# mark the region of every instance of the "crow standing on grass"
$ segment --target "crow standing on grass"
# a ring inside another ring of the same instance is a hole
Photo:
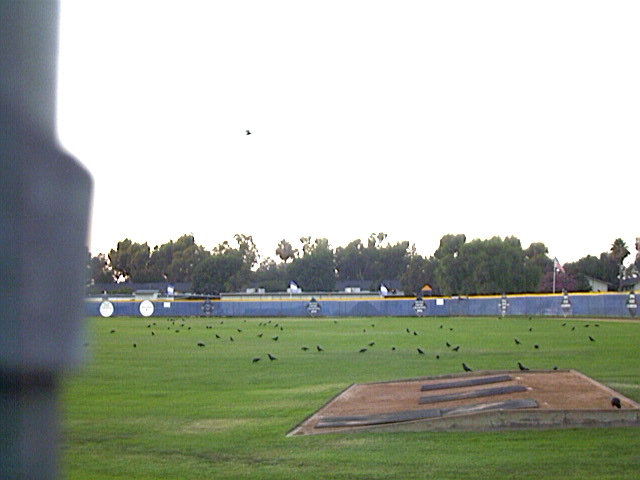
[[[612,407],[614,407],[620,409],[621,409],[621,400],[617,397],[612,397],[611,402]]]
[[[473,371],[467,364],[463,362],[462,365],[465,372],[471,372]]]

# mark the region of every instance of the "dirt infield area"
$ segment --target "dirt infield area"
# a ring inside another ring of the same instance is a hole
[[[553,371],[488,371],[420,378],[408,380],[352,385],[295,428],[289,435],[366,431],[420,431],[495,430],[499,429],[619,426],[640,426],[640,404],[575,370]],[[620,399],[620,408],[612,404],[613,397]]]

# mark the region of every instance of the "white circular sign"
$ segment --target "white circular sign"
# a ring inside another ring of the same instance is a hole
[[[154,306],[152,302],[148,300],[144,300],[140,305],[139,308],[140,314],[145,317],[148,317],[152,315],[154,311]]]
[[[99,311],[102,317],[110,317],[114,312],[114,306],[112,302],[108,301],[104,301],[100,304]]]

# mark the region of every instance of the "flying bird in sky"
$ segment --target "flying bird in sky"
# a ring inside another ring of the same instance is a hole
[[[246,135],[251,135],[251,132],[248,130],[246,130]]]

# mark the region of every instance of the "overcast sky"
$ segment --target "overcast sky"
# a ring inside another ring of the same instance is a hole
[[[468,239],[517,236],[525,249],[531,242],[542,241],[562,263],[607,251],[616,238],[622,237],[635,257],[635,237],[640,235],[637,210],[640,155],[640,2],[628,1],[330,1],[115,1],[61,0],[58,125],[61,143],[91,171],[95,182],[90,251],[106,253],[124,238],[155,246],[189,233],[208,250],[239,233],[252,235],[262,256],[274,257],[278,241],[285,238],[298,248],[301,236],[326,237],[334,248],[385,231],[390,242],[410,240],[422,255],[432,256],[442,235],[464,233]]]

